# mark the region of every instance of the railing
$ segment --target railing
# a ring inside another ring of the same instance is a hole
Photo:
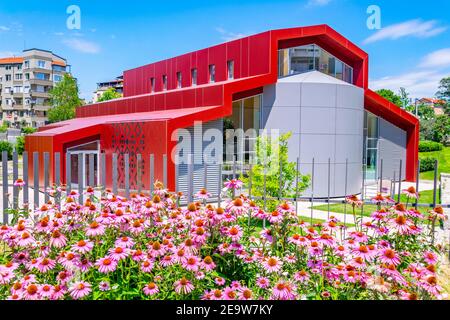
[[[3,222],[8,223],[8,209],[18,209],[20,204],[31,209],[36,208],[49,201],[52,197],[49,190],[53,186],[59,186],[64,179],[66,188],[68,193],[75,188],[78,192],[79,200],[82,204],[85,197],[84,192],[88,186],[95,188],[98,193],[102,194],[107,186],[107,178],[112,182],[109,186],[113,193],[128,197],[133,193],[148,192],[153,194],[156,175],[166,187],[168,180],[168,159],[166,154],[159,157],[162,159],[155,159],[155,155],[111,154],[111,165],[107,166],[105,153],[91,153],[87,155],[66,153],[65,158],[65,173],[63,169],[63,160],[60,153],[54,153],[51,168],[50,154],[46,152],[42,154],[35,152],[31,155],[26,152],[20,157],[16,151],[8,162],[8,153],[3,150],[1,164],[1,183]],[[295,203],[297,209],[300,202],[310,202],[310,219],[314,219],[314,204],[328,204],[328,217],[330,213],[330,204],[343,204],[347,208],[345,198],[349,189],[348,181],[349,169],[346,161],[344,177],[345,196],[333,198],[330,192],[331,186],[331,159],[328,160],[326,179],[319,182],[326,183],[327,195],[318,198],[314,191],[318,184],[317,177],[317,170],[314,166],[316,159],[312,159],[312,170],[310,174],[310,186],[307,192],[289,197],[283,196],[283,168],[279,167],[279,189],[277,195],[270,195],[267,190],[266,185],[268,174],[265,168],[263,177],[264,183],[263,188],[258,192],[261,196],[255,196],[254,187],[252,181],[252,164],[243,164],[236,161],[226,164],[203,165],[202,182],[206,187],[208,174],[213,166],[218,167],[219,178],[217,185],[208,191],[212,194],[211,198],[220,206],[225,198],[222,192],[224,179],[237,179],[242,174],[248,178],[248,183],[242,188],[251,199],[263,201],[265,210],[267,201],[273,200],[288,201]],[[394,179],[383,179],[383,160],[380,160],[377,181],[367,183],[363,169],[362,180],[359,192],[362,201],[366,204],[370,204],[371,196],[367,189],[372,188],[372,196],[379,192],[384,194],[389,193],[392,199],[400,202],[403,181],[402,172],[403,162],[399,161],[398,173]],[[199,191],[194,189],[194,170],[193,155],[189,155],[187,167],[187,190],[182,190],[185,194],[185,203],[194,201],[194,194]],[[432,203],[421,203],[416,199],[413,204],[415,208],[422,207],[434,208],[439,203],[438,162],[434,165],[433,198]],[[420,162],[419,160],[415,190],[420,193]],[[133,173],[137,180],[130,181],[130,157],[133,157]],[[177,167],[175,173],[175,186],[173,191],[180,191]],[[155,172],[155,160],[162,161],[162,172]],[[145,175],[147,181],[144,181],[143,166],[144,158],[148,163],[148,171]],[[71,172],[71,161],[78,161],[77,173]],[[14,184],[20,177],[26,185],[22,188]],[[300,159],[297,157],[297,170],[301,173]],[[29,166],[32,160],[32,177],[30,177]],[[123,179],[119,181],[118,172],[121,171]],[[450,208],[450,204],[440,204],[444,208]],[[58,203],[62,200],[56,197],[52,200]],[[295,180],[296,187],[299,183],[298,175]],[[75,175],[76,183],[71,180]],[[386,182],[389,187],[385,190]],[[118,157],[122,157],[119,164]]]

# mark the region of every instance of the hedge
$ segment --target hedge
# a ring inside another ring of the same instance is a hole
[[[440,151],[443,149],[443,145],[440,143],[432,141],[425,140],[419,142],[419,152],[425,152]]]
[[[434,170],[434,169],[436,158],[430,157],[420,158],[420,172],[425,172]]]

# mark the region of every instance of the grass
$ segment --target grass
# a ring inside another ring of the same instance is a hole
[[[423,152],[419,153],[419,158],[423,158],[428,157],[436,158],[438,161],[438,179],[439,177],[441,172],[444,173],[450,173],[450,147],[444,147],[441,151],[427,152]],[[420,179],[427,180],[433,180],[434,178],[434,170],[432,171],[422,172],[420,175]]]
[[[330,204],[330,212],[339,213],[343,213],[347,212],[348,215],[353,213],[351,205],[339,204]],[[433,203],[433,192],[434,191],[430,190],[420,192],[419,203]],[[364,205],[363,210],[363,216],[370,216],[371,213],[377,210],[377,205]],[[315,206],[314,205],[313,209],[324,211],[328,211],[328,204],[321,205]],[[425,213],[431,208],[423,207],[418,207],[419,211]],[[401,195],[400,199],[402,203],[406,203],[407,199],[405,195]],[[361,208],[356,208],[356,215],[359,216],[361,215]],[[437,196],[437,203],[440,203],[438,194]]]

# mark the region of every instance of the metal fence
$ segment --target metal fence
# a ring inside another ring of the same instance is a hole
[[[71,163],[77,156],[78,166],[76,174],[79,200],[82,204],[85,197],[84,192],[88,186],[95,187],[100,194],[105,191],[107,174],[111,179],[111,188],[113,193],[129,197],[131,193],[147,192],[152,193],[154,188],[155,174],[155,154],[148,155],[112,154],[111,166],[106,166],[106,155],[102,153],[98,154],[99,158],[95,162],[94,154],[88,154],[87,161],[83,161],[81,153],[76,155],[67,153],[65,159],[66,163],[65,178],[67,193],[73,189],[72,180]],[[8,223],[8,209],[17,209],[21,206],[26,205],[31,209],[36,208],[49,201],[52,197],[48,191],[49,187],[60,185],[62,180],[62,159],[60,153],[55,153],[52,160],[54,164],[52,178],[50,182],[51,172],[50,154],[46,152],[42,154],[36,152],[30,155],[26,152],[21,157],[15,151],[9,160],[7,152],[2,151],[1,179],[3,223]],[[243,188],[251,199],[261,200],[266,210],[267,201],[274,200],[294,201],[297,209],[299,202],[305,201],[310,202],[310,219],[314,219],[314,204],[328,204],[328,217],[330,213],[330,204],[337,203],[344,204],[344,218],[346,213],[347,206],[344,197],[338,198],[331,198],[330,189],[331,180],[330,176],[331,160],[328,158],[327,181],[328,196],[319,198],[313,193],[317,183],[316,178],[315,160],[313,157],[309,192],[305,194],[296,194],[291,197],[285,197],[283,191],[283,167],[279,166],[279,189],[277,194],[268,194],[266,183],[268,175],[264,165],[263,186],[256,197],[253,189],[251,164],[241,164],[236,161],[224,165],[219,163],[219,178],[216,190],[208,190],[212,195],[212,199],[220,206],[224,200],[222,193],[224,178],[238,178],[242,173],[247,177],[248,182]],[[378,174],[376,181],[368,182],[365,177],[365,170],[362,170],[362,181],[359,194],[363,202],[367,204],[371,203],[370,199],[373,193],[385,191],[382,187],[388,184],[391,197],[399,202],[402,189],[402,161],[400,160],[398,174],[392,179],[383,179],[383,160],[380,159]],[[193,201],[195,192],[193,181],[194,170],[193,155],[189,155],[187,178],[188,184],[185,196],[185,203]],[[440,191],[438,180],[438,161],[434,164],[433,198],[432,203],[419,203],[416,199],[414,207],[435,207],[438,203],[438,199]],[[162,182],[167,186],[168,172],[168,156],[163,154],[162,159],[162,172],[157,172],[162,178]],[[135,157],[136,169],[136,181],[131,189],[130,176],[130,156]],[[149,186],[145,191],[142,170],[144,157],[147,157],[149,165],[148,180],[145,185]],[[346,161],[345,170],[345,195],[349,196],[348,191],[348,161]],[[32,157],[33,170],[32,185],[29,185],[29,170],[30,156]],[[420,162],[419,160],[417,174],[416,191],[420,192]],[[205,165],[203,169],[204,184],[206,186],[209,166]],[[22,188],[14,184],[20,177],[26,185]],[[178,192],[178,172],[176,168],[175,173],[175,191]],[[297,158],[296,168],[301,173],[300,159]],[[119,183],[118,174],[120,168],[124,179]],[[294,182],[297,187],[300,182],[298,175]],[[52,200],[58,203],[62,200],[57,196]],[[99,176],[97,184],[95,177],[95,170]],[[450,204],[441,204],[445,208],[450,208]],[[39,170],[41,161],[43,161],[43,170]],[[107,172],[107,167],[111,167],[111,172]],[[368,188],[372,189],[372,194],[368,193]],[[123,161],[118,161],[119,155]],[[222,170],[225,165],[228,169]]]

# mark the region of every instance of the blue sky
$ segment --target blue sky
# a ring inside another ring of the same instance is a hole
[[[50,50],[68,59],[74,75],[78,78],[82,97],[90,101],[97,82],[107,80],[121,74],[124,70],[226,41],[235,38],[272,29],[327,23],[370,54],[370,86],[374,89],[385,87],[397,90],[401,86],[406,87],[413,97],[432,96],[436,92],[439,79],[450,74],[450,1],[322,0],[282,1],[254,0],[200,1],[127,1],[67,0],[51,1],[23,0],[23,1],[0,1],[0,57],[19,54],[25,48],[37,47]],[[66,10],[69,5],[78,5],[81,10],[81,30],[69,30],[66,26],[67,15]],[[366,12],[369,5],[377,5],[381,10],[381,30],[369,30],[365,24],[369,16]]]

